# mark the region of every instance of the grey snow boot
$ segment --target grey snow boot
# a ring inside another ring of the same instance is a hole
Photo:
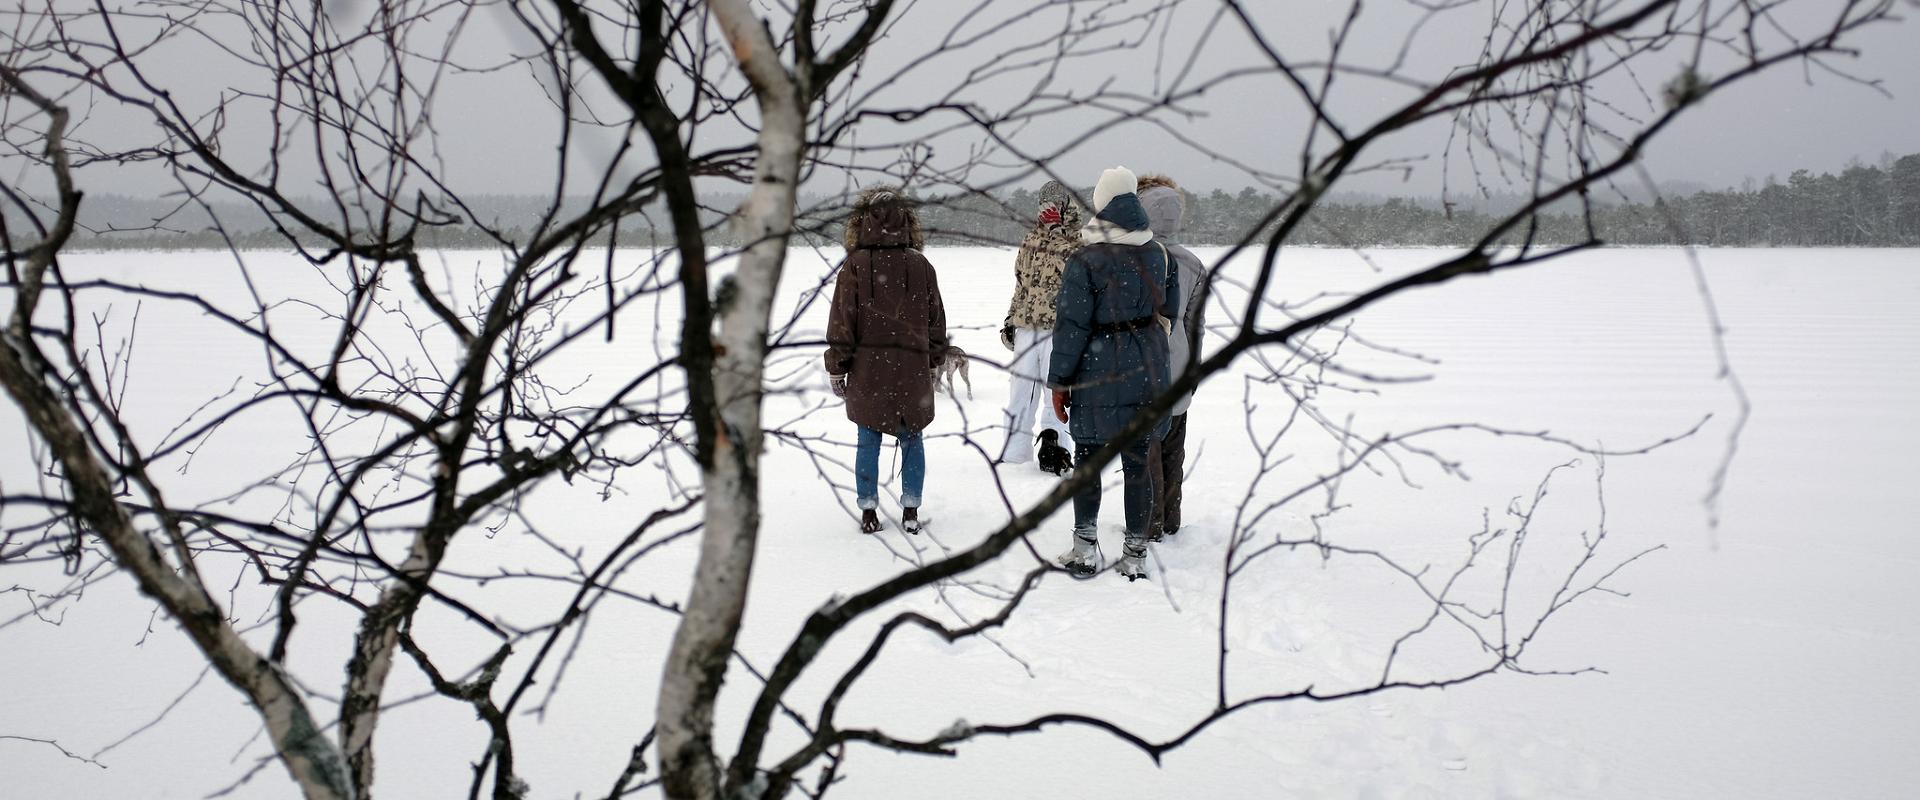
[[[1072,537],[1073,543],[1070,550],[1058,557],[1058,564],[1076,579],[1087,579],[1098,573],[1102,566],[1095,531],[1082,531],[1075,529]]]
[[[1142,538],[1136,538],[1130,535],[1123,544],[1122,557],[1117,563],[1116,571],[1130,581],[1146,578],[1147,574],[1144,563],[1146,554],[1146,540]]]

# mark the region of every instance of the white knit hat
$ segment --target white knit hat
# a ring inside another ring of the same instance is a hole
[[[1104,210],[1110,200],[1116,196],[1137,193],[1137,179],[1134,173],[1123,166],[1105,170],[1096,185],[1093,196],[1093,209],[1096,214]]]

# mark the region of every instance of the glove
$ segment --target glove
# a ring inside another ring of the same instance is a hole
[[[1052,403],[1054,412],[1058,420],[1064,423],[1069,421],[1068,408],[1070,396],[1069,392],[1061,390],[1054,390],[1052,394]]]
[[[1172,323],[1170,319],[1163,315],[1155,314],[1153,318],[1165,335],[1171,336],[1172,328]]]
[[[1010,351],[1016,350],[1015,339],[1015,328],[1011,325],[1007,325],[1000,330],[1000,342]]]
[[[1048,204],[1043,206],[1039,214],[1039,223],[1049,225],[1057,225],[1061,223],[1062,219],[1062,214],[1058,207],[1052,204]]]
[[[830,386],[833,393],[837,398],[845,399],[847,395],[847,377],[844,373],[843,374],[830,375]]]

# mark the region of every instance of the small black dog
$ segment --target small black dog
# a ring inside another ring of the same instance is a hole
[[[1038,465],[1042,471],[1058,476],[1063,476],[1074,468],[1072,454],[1060,444],[1058,435],[1053,429],[1040,432],[1038,439]]]

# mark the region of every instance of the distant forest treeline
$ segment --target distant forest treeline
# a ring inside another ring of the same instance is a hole
[[[1878,165],[1853,163],[1837,175],[1796,170],[1783,183],[1773,178],[1743,188],[1672,193],[1660,200],[1595,202],[1592,225],[1606,245],[1792,246],[1920,246],[1920,154],[1882,158]],[[1476,242],[1503,215],[1522,204],[1522,196],[1479,196],[1466,203],[1336,196],[1316,208],[1291,239],[1292,244],[1315,246],[1457,246]],[[256,208],[214,206],[223,224],[216,231],[206,210],[158,201],[108,195],[89,197],[83,207],[84,233],[75,237],[73,249],[284,248],[285,240]],[[999,194],[976,194],[927,202],[921,210],[930,245],[1013,245],[1025,234],[1038,199],[1034,190],[1023,188]],[[1249,188],[1234,193],[1218,190],[1190,194],[1182,241],[1194,245],[1229,245],[1243,240],[1280,199],[1276,194]],[[489,196],[469,200],[471,215],[516,239],[537,223],[544,208],[537,197]],[[1569,244],[1586,240],[1587,220],[1577,204],[1563,202],[1534,219],[1536,244]],[[838,240],[843,200],[815,197],[803,201],[801,242],[828,245]],[[488,248],[497,244],[479,229],[462,224],[423,228],[417,238],[425,247]],[[624,223],[616,241],[623,246],[666,245],[669,233],[650,226],[665,215],[647,212]],[[710,212],[711,244],[733,246],[718,212]],[[710,207],[730,208],[738,198],[712,197]],[[1523,225],[1506,238],[1517,243],[1527,234]]]
[[[1920,246],[1920,153],[1899,158],[1886,157],[1880,167],[1854,163],[1837,175],[1795,170],[1784,183],[1772,178],[1757,186],[1667,196],[1658,201],[1594,203],[1593,224],[1603,242],[1610,245],[1791,246]],[[1520,206],[1522,197],[1489,197],[1447,208],[1440,203],[1397,198],[1358,200],[1336,198],[1315,208],[1290,240],[1292,244],[1316,246],[1459,246],[1479,241],[1503,215]],[[1229,245],[1243,240],[1280,199],[1276,195],[1247,188],[1236,194],[1218,190],[1190,195],[1181,241],[1198,245]],[[1038,199],[1024,188],[1005,198],[977,199],[927,209],[924,215],[930,238],[948,243],[1017,241],[1025,229],[1024,221],[995,220],[995,208],[1031,209]],[[1537,217],[1536,243],[1569,244],[1586,240],[1586,222],[1577,204],[1565,203]],[[1518,243],[1526,234],[1524,225],[1506,239]]]

